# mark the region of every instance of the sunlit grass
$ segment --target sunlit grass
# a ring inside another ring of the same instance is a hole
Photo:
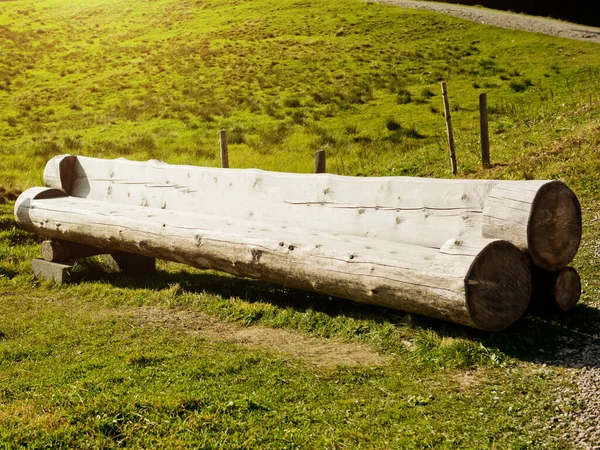
[[[600,58],[595,45],[514,31],[496,29],[440,15],[349,0],[280,1],[130,2],[126,4],[106,0],[76,4],[67,1],[7,2],[0,7],[0,38],[4,44],[0,62],[0,184],[22,189],[38,182],[42,167],[50,156],[66,152],[107,157],[154,158],[176,163],[218,165],[218,130],[229,130],[231,166],[302,172],[311,171],[315,150],[327,149],[332,172],[355,175],[403,174],[437,176],[450,176],[444,142],[445,124],[441,112],[440,81],[448,81],[461,174],[479,172],[477,102],[479,92],[488,91],[492,140],[492,161],[504,163],[525,152],[534,151],[597,115]],[[402,128],[391,130],[387,125],[392,118]]]
[[[352,175],[387,175],[450,176],[439,82],[448,81],[459,163],[459,176],[528,179],[563,178],[582,200],[585,236],[574,264],[584,280],[583,304],[596,304],[599,293],[598,266],[600,143],[600,55],[597,45],[492,28],[434,14],[348,0],[295,0],[115,1],[20,0],[0,3],[0,204],[0,244],[0,442],[7,446],[81,448],[86,447],[327,448],[563,448],[568,444],[546,427],[555,413],[554,390],[561,386],[561,367],[539,367],[541,361],[551,365],[561,336],[578,342],[596,331],[597,309],[579,305],[571,315],[528,316],[505,332],[491,334],[394,311],[162,262],[156,276],[133,279],[104,272],[92,259],[85,283],[59,287],[32,279],[30,260],[39,254],[39,238],[18,229],[11,215],[16,191],[41,183],[43,165],[50,157],[65,152],[103,157],[152,158],[178,163],[218,166],[218,130],[228,130],[231,166],[310,173],[315,150],[327,149],[327,171]],[[248,326],[289,329],[314,338],[359,343],[387,357],[383,367],[319,369],[272,351],[246,349],[205,339],[179,329],[141,326],[131,318],[146,308],[208,314],[216,320]],[[488,92],[493,170],[480,170],[478,134],[478,94]]]

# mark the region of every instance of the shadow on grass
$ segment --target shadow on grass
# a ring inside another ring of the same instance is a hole
[[[380,324],[390,323],[396,326],[423,330],[432,329],[441,337],[469,339],[480,343],[490,350],[497,350],[508,356],[524,361],[567,367],[600,367],[600,310],[581,304],[568,313],[529,311],[523,318],[503,332],[491,333],[473,329],[463,326],[387,308],[357,303],[349,300],[293,289],[266,282],[206,272],[194,273],[182,272],[174,273],[159,271],[154,275],[135,279],[116,274],[99,273],[95,271],[91,276],[105,280],[117,287],[130,288],[147,288],[159,290],[170,289],[176,283],[186,292],[215,294],[224,299],[242,299],[250,303],[263,302],[282,309],[289,308],[301,313],[309,310],[322,313],[332,318],[343,316],[358,320],[367,320]],[[253,321],[260,322],[260,317]]]

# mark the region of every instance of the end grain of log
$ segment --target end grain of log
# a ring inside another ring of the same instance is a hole
[[[532,267],[533,287],[532,304],[538,309],[542,311],[555,310],[568,311],[574,308],[580,299],[581,293],[581,281],[578,272],[572,267],[566,267],[557,272],[549,272],[539,268]]]
[[[488,331],[501,331],[520,318],[528,307],[532,289],[530,265],[527,256],[513,245],[506,241],[494,241],[483,249],[475,259],[470,268],[465,281],[467,308],[476,327]]]
[[[580,204],[574,193],[563,183],[559,181],[552,181],[541,187],[533,201],[529,218],[527,233],[528,249],[536,265],[549,271],[557,271],[565,267],[573,260],[579,248],[582,234],[582,217]]]

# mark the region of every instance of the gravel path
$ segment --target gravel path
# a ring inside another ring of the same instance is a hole
[[[557,392],[556,406],[555,410],[556,414],[549,428],[558,430],[578,448],[589,450],[600,450],[600,398],[599,394],[600,378],[600,333],[588,337],[583,344],[571,346],[568,338],[563,348],[557,350],[558,360],[553,363],[573,367],[567,376],[568,387]]]
[[[581,341],[565,337],[564,345],[556,349],[556,355],[538,362],[544,366],[552,366],[567,367],[566,382],[568,386],[556,392],[556,415],[547,427],[561,434],[576,448],[588,450],[600,450],[600,326],[596,333]],[[589,27],[555,20],[493,10],[476,8],[459,5],[425,1],[403,0],[367,0],[404,7],[421,9],[445,14],[480,23],[499,27],[516,29],[572,39],[600,43],[600,28]]]
[[[600,43],[600,28],[585,26],[544,18],[512,13],[452,4],[425,1],[405,0],[367,0],[409,8],[414,8],[437,12],[476,22],[504,28],[510,28],[539,33],[566,38]]]

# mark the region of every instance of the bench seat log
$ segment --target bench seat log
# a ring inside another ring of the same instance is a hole
[[[581,240],[581,209],[575,194],[561,181],[444,180],[403,177],[358,178],[325,174],[299,174],[268,172],[252,169],[226,169],[173,165],[158,161],[138,162],[63,155],[50,159],[44,171],[45,188],[34,188],[23,193],[15,206],[16,221],[24,228],[47,237],[116,252],[140,255],[152,270],[154,257],[256,278],[363,302],[381,305],[451,321],[486,330],[502,330],[520,317],[531,298],[531,272],[528,256],[538,268],[553,272],[561,271],[575,256]]]
[[[180,262],[201,268],[216,269],[236,275],[258,278],[298,288],[403,310],[493,331],[504,329],[520,317],[527,307],[531,293],[531,281],[528,261],[524,254],[507,241],[477,238],[449,239],[439,249],[364,237],[340,235],[281,224],[236,219],[163,209],[129,206],[125,208],[106,202],[70,197],[58,190],[34,188],[22,194],[14,208],[19,226],[48,237],[78,242],[88,245]]]

